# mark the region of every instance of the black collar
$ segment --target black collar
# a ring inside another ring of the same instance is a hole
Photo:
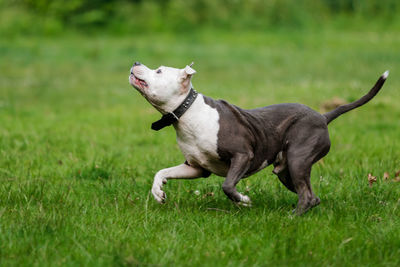
[[[161,119],[151,124],[151,129],[157,131],[167,126],[171,126],[174,122],[178,121],[181,116],[186,112],[193,103],[197,97],[198,93],[192,88],[191,88],[189,93],[183,102],[172,112],[163,115]]]

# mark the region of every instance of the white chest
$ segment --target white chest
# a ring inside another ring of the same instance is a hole
[[[189,164],[195,166],[199,166],[221,176],[226,176],[228,166],[220,160],[217,152],[218,146],[217,146],[219,127],[219,115],[217,110],[206,104],[205,104],[203,96],[199,94],[196,100],[184,115],[180,118],[179,122],[176,126],[177,140],[179,146]]]

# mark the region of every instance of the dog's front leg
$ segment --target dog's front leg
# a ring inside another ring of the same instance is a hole
[[[182,164],[177,166],[164,169],[161,170],[156,173],[151,191],[155,199],[160,203],[164,203],[166,198],[166,194],[162,189],[163,185],[166,184],[168,179],[193,179],[203,177],[204,171],[203,169],[190,166],[186,164]]]
[[[251,201],[249,197],[238,192],[237,193],[236,186],[240,180],[247,172],[250,166],[250,161],[254,155],[250,153],[237,153],[231,160],[231,164],[226,178],[222,186],[224,193],[233,201],[242,204],[246,206],[250,205]]]

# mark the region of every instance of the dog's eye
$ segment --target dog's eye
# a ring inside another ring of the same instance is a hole
[[[155,72],[158,74],[160,74],[162,72],[161,69],[159,69]]]

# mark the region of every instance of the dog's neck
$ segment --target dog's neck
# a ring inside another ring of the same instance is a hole
[[[146,97],[146,98],[151,105],[162,114],[164,115],[172,112],[175,110],[182,104],[193,88],[192,84],[191,82],[188,88],[187,87],[184,93],[175,96],[170,98],[167,102],[159,102],[153,101]]]
[[[192,88],[191,88],[188,93],[183,100],[176,108],[171,111],[164,114],[161,119],[153,123],[151,128],[157,131],[167,126],[169,126],[178,121],[181,116],[189,109],[196,99],[198,95],[198,93]]]

